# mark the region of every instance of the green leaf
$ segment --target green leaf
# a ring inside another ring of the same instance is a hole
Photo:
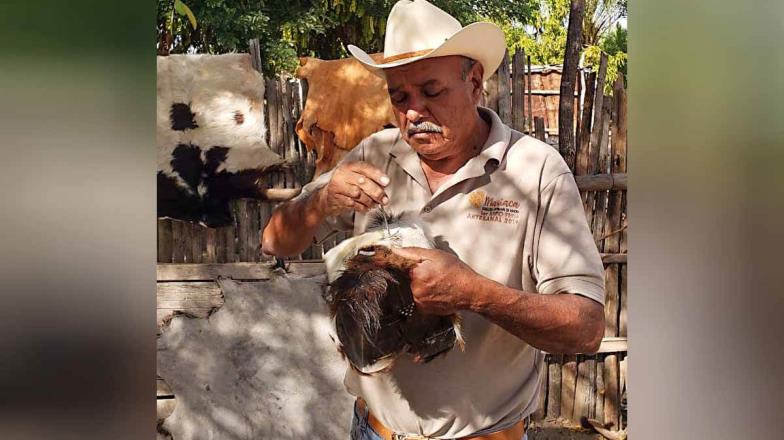
[[[180,16],[187,16],[194,30],[197,28],[197,21],[194,14],[189,7],[180,0],[175,0],[174,4],[174,8]]]

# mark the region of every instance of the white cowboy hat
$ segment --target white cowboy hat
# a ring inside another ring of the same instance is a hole
[[[479,22],[463,27],[458,20],[425,0],[400,0],[393,6],[387,21],[383,58],[377,63],[363,50],[353,45],[348,45],[348,49],[354,57],[375,74],[384,77],[383,69],[395,67],[418,61],[423,59],[453,55],[462,55],[473,59],[481,63],[484,69],[484,80],[488,79],[495,71],[502,61],[506,47],[503,31],[493,23]]]

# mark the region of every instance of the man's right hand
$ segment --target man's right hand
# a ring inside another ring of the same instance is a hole
[[[388,195],[384,192],[384,187],[389,184],[389,177],[376,167],[366,162],[358,161],[342,164],[336,168],[328,184],[319,190],[318,197],[318,207],[324,216],[335,216],[351,210],[365,212],[380,204],[385,206],[389,201]]]

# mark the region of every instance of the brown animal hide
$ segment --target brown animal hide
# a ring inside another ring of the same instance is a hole
[[[409,272],[416,263],[393,254],[389,249],[383,246],[372,246],[362,250],[351,259],[342,274],[330,286],[325,297],[330,307],[331,316],[335,319],[337,336],[340,341],[340,352],[346,357],[353,368],[363,374],[371,374],[391,367],[391,363],[379,370],[375,365],[379,360],[392,359],[404,350],[413,355],[413,360],[420,363],[429,361],[440,354],[447,352],[456,344],[462,348],[462,340],[460,336],[458,315],[442,316],[423,314],[415,308],[410,285]]]
[[[384,80],[368,71],[357,61],[352,58],[328,61],[304,56],[296,73],[297,77],[308,82],[308,95],[301,115],[296,125],[296,132],[307,148],[317,154],[315,177],[333,168],[338,161],[364,138],[388,126],[396,125]],[[373,54],[374,58],[384,56],[381,54]]]

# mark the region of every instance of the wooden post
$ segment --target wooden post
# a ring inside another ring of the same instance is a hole
[[[204,260],[202,259],[204,250],[204,229],[206,229],[199,224],[189,223],[190,231],[191,263],[200,263]]]
[[[596,379],[595,396],[593,414],[593,418],[596,420],[603,421],[604,417],[604,397],[605,393],[604,378],[604,365],[603,360],[599,359],[596,362],[596,373],[595,375]]]
[[[172,232],[172,221],[167,219],[157,219],[157,262],[172,263],[172,239],[173,241]]]
[[[603,420],[605,424],[612,424],[613,429],[617,431],[619,424],[619,367],[617,355],[613,353],[606,356],[604,360],[604,368],[603,366],[605,392],[604,397],[604,403]]]
[[[508,52],[506,50],[501,64],[496,73],[497,77],[499,98],[498,103],[498,114],[501,120],[507,125],[512,125],[512,109],[510,91],[510,62]]]
[[[214,228],[206,228],[205,235],[205,255],[204,262],[209,263],[217,263],[217,230]]]
[[[533,133],[534,129],[533,120],[534,115],[532,101],[532,95],[533,93],[532,88],[532,84],[533,78],[531,66],[531,56],[526,56],[527,63],[528,91],[528,97],[527,101],[528,105],[528,118],[527,131],[529,135]]]
[[[577,365],[576,356],[572,355],[565,355],[562,370],[561,403],[561,407],[560,416],[565,419],[569,420],[573,420],[575,400],[575,391],[577,380]]]
[[[277,153],[278,137],[278,132],[276,128],[278,117],[279,108],[277,96],[276,78],[270,78],[265,81],[266,109],[268,140],[268,144],[271,150]],[[271,175],[269,178],[270,185],[275,187],[278,181],[277,176]]]
[[[608,143],[609,135],[609,127],[611,112],[612,98],[606,95],[603,99],[601,133],[599,137],[598,155],[594,172],[598,174],[609,173],[609,147]],[[597,191],[594,196],[596,201],[595,206],[592,231],[593,229],[594,240],[599,248],[600,252],[604,252],[604,242],[605,226],[607,222],[607,214],[606,210],[608,191]]]
[[[595,373],[595,361],[584,357],[577,367],[578,371],[575,392],[575,399],[573,411],[573,416],[572,420],[579,421],[581,417],[589,417],[592,399],[593,376]]]
[[[583,175],[587,174],[589,158],[590,139],[592,124],[591,120],[593,107],[595,82],[596,82],[596,72],[591,72],[587,74],[582,113],[581,117],[580,128],[578,139],[576,164],[575,169],[575,175]]]
[[[548,367],[548,382],[547,417],[552,418],[558,418],[561,414],[561,380],[563,355],[551,355]]]
[[[232,218],[234,219],[232,226],[223,228],[224,237],[223,241],[225,245],[224,249],[225,253],[224,262],[230,263],[239,261],[237,257],[238,256],[237,247],[238,222],[237,221],[238,212],[236,208],[237,204],[235,200],[230,206],[232,214]]]
[[[566,48],[560,86],[558,135],[560,152],[570,169],[574,172],[575,164],[574,108],[574,96],[580,49],[582,44],[582,28],[585,6],[585,0],[571,0],[570,5],[569,22],[567,31]]]
[[[600,59],[600,66],[596,81],[593,110],[593,114],[592,127],[590,139],[590,147],[589,151],[590,157],[589,163],[594,163],[598,160],[599,142],[601,134],[601,122],[604,115],[602,110],[603,106],[604,88],[607,66],[607,55],[602,52]]]
[[[262,63],[260,47],[259,38],[253,38],[248,41],[249,49],[249,53],[251,60],[252,67],[256,70],[261,73],[262,71]]]
[[[525,68],[525,50],[519,49],[514,54],[512,60],[512,128],[523,133],[525,132]]]
[[[495,72],[486,82],[486,107],[489,108],[498,114],[499,109],[498,108],[499,100],[498,79],[497,81],[498,72]]]
[[[535,137],[541,141],[545,141],[545,132],[544,117],[534,117],[534,127]]]

